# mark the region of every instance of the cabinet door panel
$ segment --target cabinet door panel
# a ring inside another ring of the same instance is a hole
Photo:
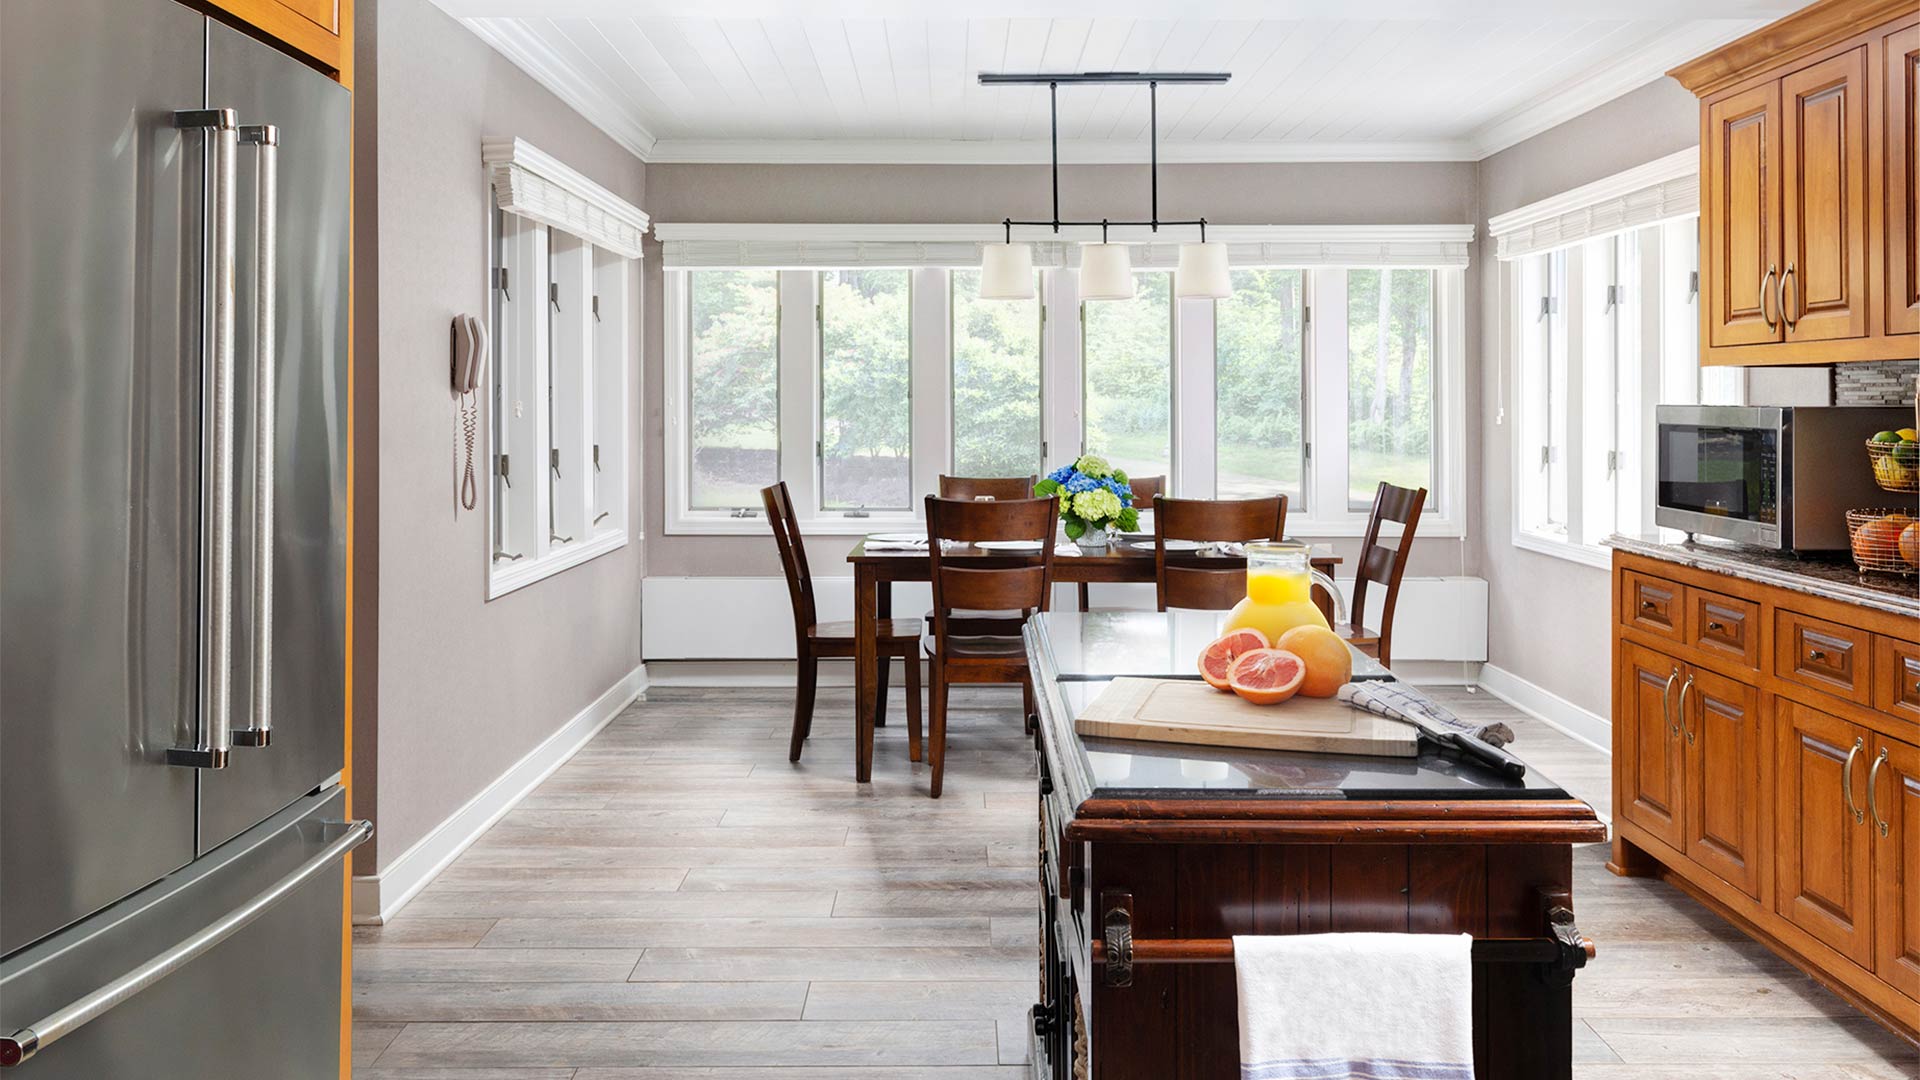
[[[1657,652],[1621,642],[1615,720],[1620,760],[1615,767],[1620,790],[1615,793],[1620,812],[1628,819],[1677,849],[1685,850],[1681,742],[1678,735],[1674,699],[1683,676],[1681,663]]]
[[[1686,771],[1686,852],[1691,859],[1754,898],[1759,896],[1761,769],[1762,742],[1758,725],[1759,690],[1698,668],[1689,668],[1677,704],[1683,712]]]
[[[1874,686],[1873,699],[1874,707],[1888,714],[1920,722],[1920,645],[1877,635],[1874,640],[1873,676]]]
[[[1886,759],[1875,763],[1879,771],[1870,819],[1875,850],[1874,903],[1877,914],[1875,970],[1879,977],[1909,995],[1920,999],[1920,748],[1895,740],[1881,738],[1876,756],[1884,751]]]
[[[1871,860],[1869,832],[1864,819],[1865,784],[1870,763],[1863,728],[1783,698],[1776,698],[1777,767],[1775,872],[1777,913],[1862,966],[1872,965]]]
[[[1920,162],[1916,156],[1920,141],[1915,132],[1920,123],[1920,24],[1898,28],[1882,38],[1884,108],[1885,202],[1884,319],[1887,334],[1911,334],[1920,332]]]
[[[1783,165],[1781,172],[1785,250],[1778,300],[1788,342],[1863,337],[1868,333],[1868,293],[1866,49],[1862,47],[1794,72],[1780,82]]]
[[[1706,330],[1708,346],[1732,346],[1775,342],[1782,339],[1775,298],[1783,247],[1780,231],[1779,83],[1771,83],[1721,99],[1708,106],[1702,201],[1704,239],[1702,261],[1706,291]]]

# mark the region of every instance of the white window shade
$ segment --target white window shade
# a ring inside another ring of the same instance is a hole
[[[662,265],[667,269],[978,268],[983,245],[1003,244],[1007,233],[1002,225],[873,225],[709,223],[659,223],[653,229],[663,246]],[[1330,267],[1385,266],[1452,268],[1468,266],[1473,233],[1472,225],[1312,226],[1210,225],[1207,238],[1227,243],[1232,266]],[[1180,244],[1199,239],[1192,227],[1165,227],[1157,236],[1141,226],[1109,229],[1110,240],[1129,244],[1134,269],[1171,269],[1177,266]],[[1035,268],[1077,267],[1080,243],[1100,240],[1099,228],[1064,228],[1061,240],[1039,239],[1050,234],[1044,228],[1018,227],[1013,239],[1032,244]]]
[[[641,239],[650,224],[646,214],[576,170],[518,138],[493,136],[482,138],[482,154],[499,208],[580,238],[599,248],[630,258],[641,257]]]
[[[1699,214],[1699,150],[1691,148],[1489,219],[1489,234],[1495,239],[1498,260],[1511,260],[1644,226]]]

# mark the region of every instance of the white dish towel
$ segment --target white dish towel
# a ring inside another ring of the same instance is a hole
[[[1234,937],[1242,1080],[1473,1080],[1471,935],[1349,934]]]

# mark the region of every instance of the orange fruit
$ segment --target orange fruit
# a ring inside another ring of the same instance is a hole
[[[1899,554],[1902,536],[1907,528],[1916,523],[1914,519],[1904,514],[1894,513],[1871,521],[1859,528],[1853,535],[1852,548],[1855,559],[1864,562],[1880,562]]]
[[[1228,670],[1236,659],[1247,652],[1271,647],[1272,643],[1259,629],[1241,628],[1229,632],[1210,643],[1202,652],[1198,661],[1199,671],[1208,684],[1221,691],[1228,690]]]
[[[1287,650],[1299,656],[1306,665],[1307,675],[1299,690],[1300,695],[1317,698],[1333,698],[1352,675],[1352,654],[1346,642],[1330,629],[1308,625],[1290,630],[1274,643],[1275,648]]]
[[[1899,547],[1902,558],[1911,566],[1920,567],[1920,521],[1905,527],[1901,533],[1899,541]]]
[[[1306,666],[1298,655],[1276,648],[1264,648],[1247,652],[1234,661],[1229,669],[1229,687],[1240,697],[1256,705],[1275,705],[1290,699],[1299,689],[1306,675]]]

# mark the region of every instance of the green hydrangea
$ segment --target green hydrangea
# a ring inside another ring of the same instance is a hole
[[[1096,455],[1082,455],[1074,464],[1075,469],[1088,476],[1097,479],[1104,479],[1113,476],[1113,469],[1107,460]]]
[[[1119,516],[1123,508],[1118,496],[1108,490],[1101,488],[1078,493],[1072,498],[1072,509],[1075,515],[1089,523],[1099,523],[1108,521]]]

